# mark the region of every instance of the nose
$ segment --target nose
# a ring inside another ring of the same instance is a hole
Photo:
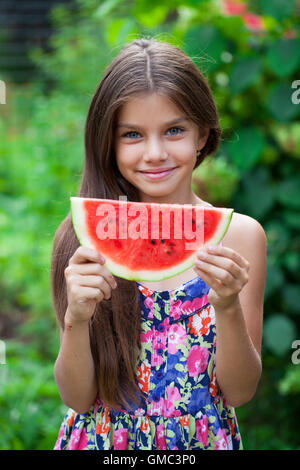
[[[150,139],[147,141],[144,152],[144,160],[147,162],[163,161],[167,159],[168,158],[168,154],[164,144],[159,138],[154,137]]]

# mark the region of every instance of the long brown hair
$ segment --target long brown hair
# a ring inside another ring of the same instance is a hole
[[[125,195],[130,201],[140,201],[136,188],[124,179],[118,170],[113,145],[114,134],[118,111],[123,104],[135,95],[142,93],[160,93],[168,97],[198,125],[200,129],[209,129],[209,135],[194,168],[196,168],[206,156],[215,152],[219,144],[221,132],[216,107],[207,82],[192,59],[174,45],[151,38],[140,38],[126,44],[106,69],[92,99],[88,112],[85,128],[85,162],[78,196],[83,197],[118,199],[120,195]],[[136,368],[140,344],[141,312],[137,283],[116,277],[118,288],[112,291],[111,299],[98,303],[90,322],[90,339],[98,386],[99,398],[106,404],[114,408],[125,406],[131,401],[137,403],[138,386],[136,382]],[[51,264],[51,279],[53,303],[60,326],[64,329],[64,317],[67,307],[66,283],[64,273],[70,258],[79,246],[72,224],[70,212],[55,232]]]

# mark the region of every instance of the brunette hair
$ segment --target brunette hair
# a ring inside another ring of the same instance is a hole
[[[151,38],[140,38],[126,44],[106,69],[91,101],[85,125],[85,161],[78,197],[117,199],[124,194],[130,201],[140,201],[136,188],[123,178],[117,167],[113,143],[115,127],[119,108],[132,97],[138,94],[158,93],[167,96],[199,126],[199,130],[209,128],[209,135],[194,168],[198,166],[206,156],[215,152],[219,144],[221,133],[216,106],[207,82],[192,59],[174,45]],[[118,288],[112,291],[111,298],[98,303],[90,322],[90,335],[91,349],[95,365],[99,397],[106,405],[118,409],[132,401],[136,403],[140,392],[136,378],[136,367],[140,346],[141,312],[137,283],[117,277]],[[72,224],[70,212],[55,232],[51,262],[51,281],[53,302],[59,324],[64,329],[64,317],[67,307],[66,283],[64,273],[70,258],[79,246]]]

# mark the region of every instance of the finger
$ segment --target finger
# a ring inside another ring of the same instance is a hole
[[[95,263],[90,263],[83,265],[84,264],[74,265],[69,266],[66,270],[68,277],[68,272],[71,272],[70,276],[78,275],[83,277],[80,283],[84,285],[86,277],[92,277],[94,274],[95,282],[99,283],[104,278],[113,290],[117,287],[117,283],[114,277],[105,267]]]
[[[202,271],[208,274],[213,278],[215,278],[220,281],[225,285],[229,285],[236,281],[233,275],[228,271],[219,267],[203,261],[197,260],[194,265]]]
[[[213,265],[216,267],[225,271],[228,271],[231,275],[237,279],[241,276],[241,267],[235,263],[232,259],[226,258],[222,256],[218,256],[206,253],[206,252],[199,251],[196,255],[196,262],[201,262],[205,263],[209,265]],[[217,269],[216,273],[220,272]]]
[[[219,256],[223,256],[232,259],[235,263],[244,268],[249,269],[249,262],[236,251],[228,247],[217,245],[219,246],[207,247],[206,248],[207,252],[214,255]]]
[[[97,251],[90,248],[84,246],[80,246],[75,252],[69,261],[69,264],[78,264],[85,263],[88,261],[92,261],[97,263],[104,264],[105,262],[105,258],[99,253]]]
[[[101,289],[97,288],[87,287],[80,287],[77,292],[77,302],[80,303],[84,303],[93,300],[97,302],[101,302],[105,296]]]
[[[70,271],[73,273],[85,276],[86,275],[94,275],[103,276],[109,284],[110,284],[111,288],[116,288],[117,284],[113,275],[103,266],[97,263],[87,263],[85,264],[74,264],[70,266],[66,270],[67,272]]]
[[[221,287],[222,288],[225,288],[224,284],[219,280],[215,278],[211,275],[203,270],[202,270],[196,266],[195,265],[194,270],[199,277],[210,287],[214,289],[216,292],[220,292]]]
[[[107,299],[111,297],[111,287],[109,283],[101,276],[80,276],[79,281],[80,286],[91,287],[100,289],[103,293],[105,298]]]

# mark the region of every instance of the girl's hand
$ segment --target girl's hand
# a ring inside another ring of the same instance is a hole
[[[111,289],[117,287],[116,281],[109,271],[103,266],[105,259],[96,251],[86,247],[80,246],[75,252],[73,256],[70,258],[68,267],[64,271],[67,287],[68,306],[64,322],[68,321],[72,323],[76,323],[88,321],[94,313],[97,302],[101,302],[104,298],[108,300],[111,296]]]
[[[208,294],[208,301],[212,304],[215,309],[222,310],[230,309],[236,305],[238,301],[238,295],[244,285],[248,282],[249,262],[235,251],[227,247],[221,246],[215,246],[211,249],[207,248],[196,253],[197,258],[194,269],[197,274],[210,286],[210,290]],[[200,255],[204,252],[204,256]]]

